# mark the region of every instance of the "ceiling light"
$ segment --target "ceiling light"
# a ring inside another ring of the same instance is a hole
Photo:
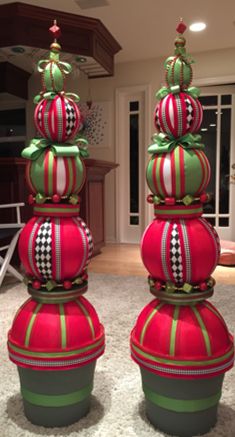
[[[189,27],[190,30],[194,32],[198,32],[204,30],[206,28],[206,24],[202,22],[194,22],[196,23],[192,23]]]
[[[85,57],[81,56],[77,56],[75,60],[76,60],[77,63],[86,63],[87,61],[87,59]]]
[[[25,48],[21,46],[13,46],[15,47],[11,47],[11,51],[16,54],[21,54],[25,52]]]
[[[209,129],[207,128],[201,128],[201,131],[207,131]]]
[[[212,123],[208,126],[212,127],[216,127],[216,124]]]

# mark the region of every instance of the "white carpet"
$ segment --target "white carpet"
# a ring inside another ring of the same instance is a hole
[[[81,437],[161,437],[165,435],[154,429],[149,423],[145,416],[144,403],[138,366],[130,359],[129,346],[129,338],[130,332],[140,311],[153,297],[148,291],[146,279],[141,277],[124,277],[95,274],[90,274],[89,289],[85,296],[95,307],[106,330],[106,351],[104,356],[98,360],[96,371],[95,385],[92,397],[92,407],[90,413],[79,422],[69,427],[48,429],[34,426],[25,419],[19,388],[18,374],[16,368],[8,359],[6,345],[7,332],[11,325],[15,312],[23,301],[27,299],[28,295],[23,285],[15,285],[2,287],[0,291],[0,332],[1,340],[0,393],[1,397],[0,408],[0,437],[62,436]],[[205,437],[235,437],[235,373],[234,369],[226,374],[222,400],[220,405],[217,426]],[[235,287],[218,284],[212,300],[222,313],[232,333],[235,331]]]

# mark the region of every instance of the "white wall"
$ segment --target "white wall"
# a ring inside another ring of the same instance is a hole
[[[144,61],[117,64],[115,70],[115,76],[111,78],[90,80],[91,93],[93,100],[98,101],[108,100],[112,101],[112,124],[113,128],[110,147],[107,149],[92,150],[92,154],[97,158],[111,160],[115,160],[115,147],[119,147],[115,142],[115,92],[117,88],[122,87],[148,84],[151,88],[152,99],[151,103],[152,111],[150,115],[150,120],[153,120],[153,112],[156,102],[155,93],[164,82],[164,72],[163,65],[165,58],[157,58]],[[194,81],[210,78],[219,78],[233,75],[235,84],[235,48],[233,49],[221,50],[202,53],[197,53],[192,56],[195,61],[193,65]],[[115,205],[115,172],[111,172],[107,177],[106,190],[106,204],[108,207],[106,210],[106,235],[107,241],[113,241],[116,237],[116,223],[115,218],[116,214]],[[154,127],[152,122],[152,132],[154,132]]]
[[[115,70],[115,76],[110,78],[93,79],[89,81],[91,96],[93,101],[111,101],[112,105],[111,118],[111,130],[112,128],[110,143],[102,148],[91,147],[90,157],[110,161],[115,161],[115,147],[119,147],[115,142],[115,92],[117,88],[136,85],[150,85],[152,98],[151,105],[152,111],[149,115],[150,119],[154,119],[152,114],[156,102],[155,97],[155,93],[164,82],[164,73],[163,64],[165,58],[157,58],[144,61],[117,64]],[[194,76],[194,80],[212,78],[219,78],[233,75],[235,84],[235,49],[213,51],[205,53],[197,53],[192,56],[196,62],[193,66]],[[115,171],[111,171],[106,177],[106,210],[105,214],[106,228],[106,241],[116,241],[116,216],[115,193]],[[28,138],[32,137],[34,133],[33,124],[33,118],[34,106],[32,102],[32,98],[41,88],[39,78],[32,77],[29,82],[29,101],[27,106]],[[87,78],[82,75],[77,79],[70,77],[67,81],[66,90],[80,94],[81,100],[86,100],[88,95],[88,85]],[[154,128],[152,123],[152,130],[154,133]]]

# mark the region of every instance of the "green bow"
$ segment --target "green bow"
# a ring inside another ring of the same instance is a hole
[[[30,143],[28,147],[24,148],[21,155],[25,158],[31,160],[36,160],[41,154],[44,150],[45,148],[50,147],[55,156],[63,156],[68,157],[75,156],[79,155],[79,150],[78,146],[70,143],[56,143],[52,144],[52,142],[44,138],[33,138]]]
[[[41,73],[42,73],[47,65],[53,63],[57,65],[64,74],[69,74],[72,70],[72,68],[70,64],[65,62],[59,61],[59,54],[56,54],[52,52],[50,54],[50,61],[49,59],[41,60],[38,63],[38,72]]]
[[[89,157],[89,153],[87,149],[88,143],[89,145],[88,141],[83,135],[79,134],[78,134],[73,141],[79,149],[79,153],[82,158],[87,158]]]
[[[188,94],[195,99],[199,97],[200,93],[200,90],[196,87],[190,87],[187,89],[181,90],[181,89],[180,85],[174,85],[169,87],[164,86],[159,90],[157,91],[155,95],[157,100],[161,100],[166,96],[169,94],[177,94],[181,92],[181,91],[186,93]]]
[[[48,91],[54,91],[59,92],[64,89],[64,79],[65,75],[70,73],[72,69],[71,65],[65,62],[59,61],[59,53],[54,53],[51,50],[50,55],[50,59],[44,60],[40,60],[38,64],[38,71],[42,74],[43,80],[43,84],[44,88]]]
[[[65,93],[64,91],[60,92],[50,91],[45,91],[47,92],[42,92],[34,97],[34,103],[37,104],[43,100],[44,99],[48,100],[52,100],[57,96],[59,96],[67,98],[70,100],[73,100],[74,102],[78,102],[80,101],[80,97],[77,94],[73,93]]]
[[[169,153],[170,152],[179,145],[186,149],[201,149],[205,147],[201,142],[201,135],[189,133],[181,137],[175,138],[169,138],[165,133],[160,133],[158,134],[154,134],[152,138],[155,144],[151,144],[148,148],[148,153],[153,154]]]

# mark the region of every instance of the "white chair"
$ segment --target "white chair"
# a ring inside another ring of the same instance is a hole
[[[10,204],[4,204],[0,205],[0,213],[1,215],[1,209],[15,208],[16,212],[16,221],[11,223],[0,223],[0,252],[6,251],[4,258],[0,254],[0,288],[4,278],[7,271],[19,280],[22,281],[23,277],[14,267],[10,265],[10,262],[17,244],[20,233],[24,225],[25,224],[21,222],[20,207],[24,206],[24,203],[14,203]],[[10,239],[11,237],[11,241],[7,245],[1,246],[2,240]]]

